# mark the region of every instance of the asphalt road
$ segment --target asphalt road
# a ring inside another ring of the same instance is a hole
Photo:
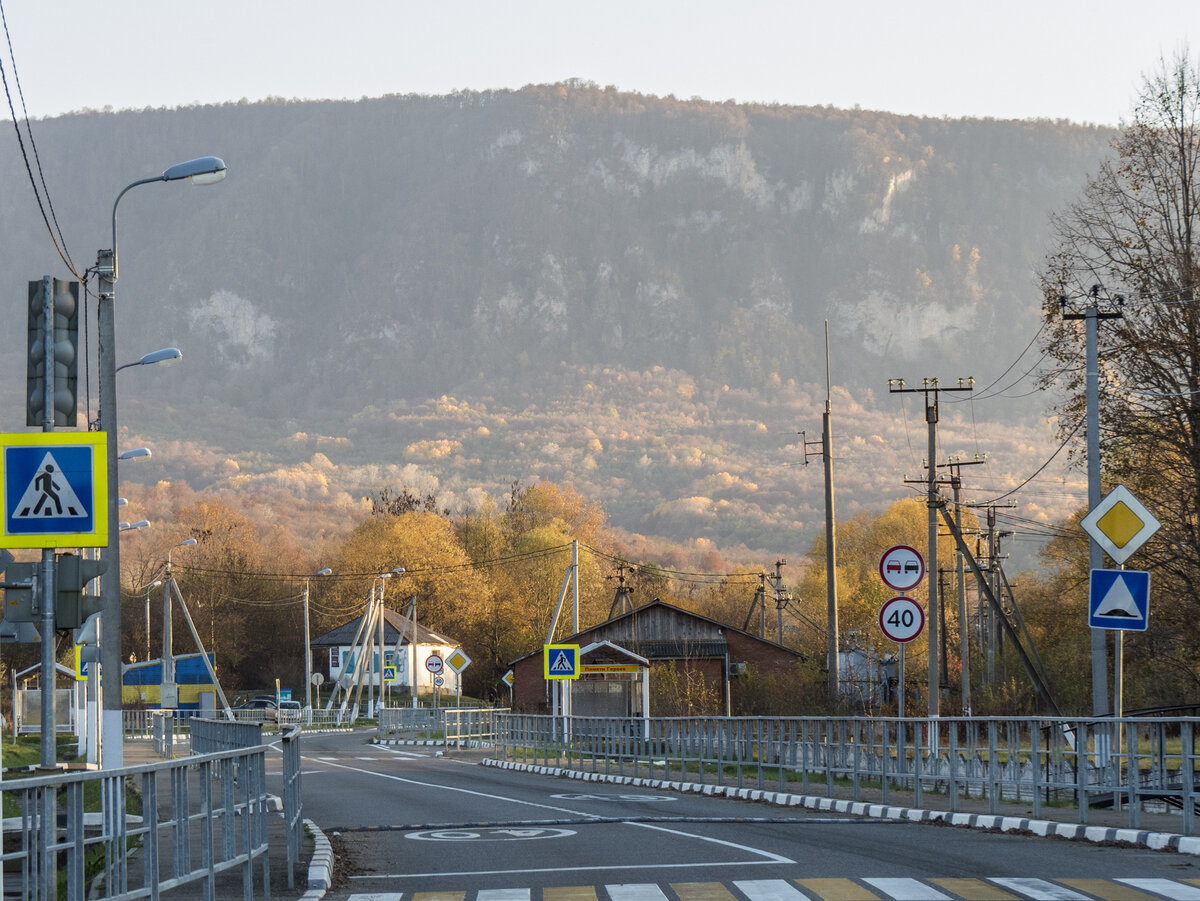
[[[848,901],[859,899],[1010,901],[1017,899],[1139,901],[1164,898],[1200,901],[1200,859],[1179,854],[963,829],[820,814],[731,799],[584,782],[480,766],[477,757],[436,756],[435,748],[373,746],[366,733],[304,736],[304,814],[322,828],[338,853],[335,884],[326,901],[718,901],[799,901],[806,898]]]

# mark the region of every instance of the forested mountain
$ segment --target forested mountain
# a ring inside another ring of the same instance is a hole
[[[24,430],[25,282],[49,274],[66,278],[33,198],[25,161],[50,190],[54,220],[80,273],[110,242],[112,203],[123,186],[189,157],[216,153],[229,164],[229,178],[214,188],[150,184],[120,201],[117,357],[122,364],[163,345],[182,347],[185,362],[172,370],[121,373],[122,446],[152,445],[156,458],[122,478],[261,492],[275,511],[294,501],[351,516],[365,493],[403,482],[476,507],[520,480],[553,479],[603,503],[614,524],[630,531],[771,553],[806,550],[822,519],[820,467],[805,469],[801,429],[818,438],[825,397],[824,322],[829,322],[841,506],[851,511],[886,504],[919,472],[924,445],[922,401],[888,396],[888,377],[994,380],[1015,361],[1038,330],[1040,297],[1031,271],[1043,255],[1048,213],[1070,201],[1106,150],[1112,132],[1067,123],[910,118],[878,112],[682,101],[569,82],[510,91],[321,102],[240,103],[173,110],[89,111],[33,123],[33,137],[0,142],[0,256],[9,329],[0,349],[0,428]],[[946,407],[941,428],[947,452],[989,452],[991,484],[1015,484],[1054,452],[1043,397]],[[89,387],[95,416],[94,308],[89,307]],[[1046,499],[1028,516],[1066,515],[1070,500]],[[1009,380],[1036,362],[1026,357]]]

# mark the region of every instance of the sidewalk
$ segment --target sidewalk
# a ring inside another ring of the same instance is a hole
[[[270,895],[272,899],[319,901],[327,887],[332,867],[332,855],[327,840],[313,824],[306,824],[298,861],[294,868],[292,888],[288,888],[287,838],[281,801],[274,799],[276,803],[270,809],[274,811],[267,821],[269,850],[267,854],[270,874]],[[123,762],[125,767],[160,762],[164,759],[155,753],[153,742],[127,739],[123,747]],[[215,897],[221,899],[239,899],[243,897],[242,875],[239,868],[217,875]],[[170,901],[197,901],[205,897],[203,882],[197,881],[192,883],[162,892],[161,897]],[[253,899],[265,898],[262,859],[254,864],[253,881]],[[138,848],[131,856],[128,867],[132,883],[139,883],[141,873],[143,848]],[[168,845],[160,849],[160,873],[165,875],[171,872],[173,849]],[[169,804],[169,794],[159,790],[160,805]],[[200,847],[198,825],[192,851],[197,854]],[[186,743],[176,754],[176,758],[187,757],[189,753]],[[310,891],[310,864],[315,887]],[[163,816],[170,816],[164,805]]]

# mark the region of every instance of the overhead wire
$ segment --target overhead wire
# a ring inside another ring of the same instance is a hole
[[[0,81],[2,81],[19,147],[37,204],[48,233],[56,251],[68,269],[77,280],[84,281],[70,257],[53,205],[38,152],[21,85],[3,2],[0,0],[0,22],[3,26],[13,76],[24,115],[25,128],[34,160],[32,166],[22,136],[20,123],[15,108],[4,61],[0,58]],[[33,170],[36,166],[38,175],[36,179]]]

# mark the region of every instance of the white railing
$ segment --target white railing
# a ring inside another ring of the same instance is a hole
[[[1124,806],[1130,827],[1139,828],[1141,811],[1179,811],[1184,834],[1195,834],[1196,806],[1200,801],[1199,718],[1137,718],[1086,720],[1054,718],[869,718],[807,717],[785,718],[571,718],[506,714],[499,717],[498,744],[505,759],[587,770],[704,783],[731,784],[862,800],[866,791],[886,804],[899,792],[910,806],[959,810],[964,798],[987,799],[989,811],[997,814],[1001,800],[1022,801],[1040,818],[1044,804],[1075,804],[1079,822],[1087,824],[1090,808]]]
[[[499,716],[509,711],[505,708],[380,708],[378,720],[378,736],[380,740],[441,741],[449,747],[460,748],[494,743],[499,725]]]

